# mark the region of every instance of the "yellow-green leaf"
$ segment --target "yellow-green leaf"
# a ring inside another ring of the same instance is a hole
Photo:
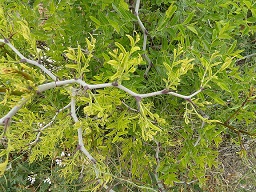
[[[93,16],[89,16],[92,21],[98,25],[101,25],[100,21],[94,17]]]
[[[0,163],[0,175],[1,177],[4,173],[6,169],[6,167],[8,163],[8,158],[6,158],[6,160],[2,163]]]
[[[115,60],[109,60],[107,63],[111,65],[115,66],[119,65],[119,62]]]
[[[129,38],[131,46],[133,47],[135,45],[134,38],[133,40],[132,36],[128,35],[125,35]]]
[[[192,25],[186,27],[188,28],[188,29],[197,35],[198,35],[198,33],[194,26],[190,26]]]
[[[74,55],[73,55],[69,53],[66,53],[66,57],[71,60],[74,60],[75,62],[76,58]]]
[[[68,68],[77,69],[77,64],[66,64],[65,66]]]
[[[120,49],[122,53],[126,53],[126,52],[125,48],[120,44],[121,43],[115,42],[115,45]]]
[[[165,14],[167,18],[171,18],[174,13],[177,9],[177,6],[176,6],[172,4],[171,4]]]

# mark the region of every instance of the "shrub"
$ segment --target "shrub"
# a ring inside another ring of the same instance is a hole
[[[0,112],[1,136],[0,171],[6,177],[16,177],[15,182],[1,187],[12,186],[14,190],[37,186],[38,190],[54,189],[58,188],[84,190],[99,191],[104,190],[165,191],[176,185],[198,183],[201,188],[206,187],[207,179],[206,173],[212,169],[218,169],[218,149],[226,135],[230,135],[241,145],[240,156],[246,156],[246,150],[243,144],[243,135],[255,137],[255,66],[253,58],[255,35],[256,5],[253,1],[168,1],[127,1],[122,0],[96,1],[67,0],[57,1],[20,1],[14,2],[5,1],[0,6],[1,28],[1,80],[0,91],[1,105]],[[27,176],[18,177],[20,169],[26,169]],[[42,182],[33,181],[38,175]],[[21,168],[21,161],[29,162]]]

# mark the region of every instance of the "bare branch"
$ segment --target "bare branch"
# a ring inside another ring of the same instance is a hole
[[[148,64],[148,66],[144,74],[144,76],[147,80],[148,76],[148,73],[150,69],[153,65],[152,61],[151,61],[146,52],[147,44],[147,40],[148,32],[140,19],[139,14],[140,0],[136,0],[135,10],[135,14],[137,18],[138,22],[139,25],[143,33],[143,51],[145,51],[145,53],[143,55]]]
[[[78,144],[79,149],[90,161],[93,165],[95,174],[97,179],[99,179],[98,181],[99,184],[102,184],[101,180],[98,178],[100,177],[100,173],[98,168],[97,167],[97,162],[88,151],[84,146],[82,133],[83,131],[81,127],[79,128],[78,129]],[[71,106],[71,115],[75,123],[79,122],[78,118],[76,114],[76,110],[75,107],[76,101],[75,99],[77,91],[76,89],[72,88]],[[103,186],[105,189],[109,189],[109,187],[105,184],[103,184]],[[108,191],[113,192],[115,191],[111,189]]]
[[[0,39],[0,42],[4,43],[10,47],[20,58],[21,59],[20,61],[24,63],[29,63],[40,68],[42,70],[49,76],[54,80],[55,80],[56,82],[57,78],[54,74],[52,74],[50,70],[46,69],[43,65],[35,61],[29,59],[22,55],[10,42],[4,39]]]
[[[29,144],[30,145],[34,145],[39,142],[40,137],[43,130],[52,125],[54,122],[59,113],[60,113],[64,110],[70,107],[71,105],[71,103],[70,103],[64,107],[56,112],[56,113],[50,122],[44,126],[39,129],[38,128],[38,133],[36,139]]]
[[[158,141],[155,141],[156,145],[156,151],[155,156],[157,164],[157,167],[156,165],[154,176],[155,174],[155,179],[156,179],[159,190],[160,191],[162,192],[166,192],[164,185],[163,185],[162,181],[159,180],[158,176],[157,171],[160,165],[159,153],[160,151],[160,145]]]
[[[0,119],[0,126],[1,124],[4,125],[6,120],[7,119],[11,119],[19,110],[29,99],[30,98],[24,98],[26,97],[22,98],[20,102],[9,111],[5,116]]]
[[[249,58],[256,56],[256,53],[252,53],[254,54],[247,55],[243,57],[240,59],[236,60],[236,63],[238,63],[247,59],[251,59]]]
[[[136,98],[145,98],[154,96],[158,95],[167,94],[177,97],[182,98],[186,100],[190,99],[201,92],[203,90],[202,88],[192,94],[187,96],[173,92],[169,92],[165,90],[159,91],[143,94],[138,94],[127,88],[122,85],[120,85],[114,86],[116,85],[112,83],[98,84],[92,85],[88,84],[82,80],[80,79],[69,79],[71,80],[56,81],[44,84],[38,86],[37,91],[39,93],[43,92],[47,90],[61,86],[77,83],[88,89],[97,89],[111,87],[116,87],[124,91],[130,95]],[[0,119],[0,125],[4,123],[5,118],[10,118],[15,115],[18,111],[28,100],[29,99],[23,98],[19,104],[11,109],[5,116]]]

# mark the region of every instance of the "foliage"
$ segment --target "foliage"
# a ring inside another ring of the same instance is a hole
[[[1,187],[6,189],[21,190],[28,188],[44,191],[49,188],[57,190],[65,188],[68,192],[69,187],[77,190],[100,191],[109,187],[117,191],[153,191],[174,189],[182,183],[191,184],[195,182],[194,188],[207,189],[208,178],[205,174],[212,169],[218,169],[218,150],[226,135],[231,135],[240,145],[241,151],[240,155],[244,155],[243,135],[255,136],[256,109],[255,100],[255,66],[253,56],[255,37],[256,5],[253,0],[175,1],[141,1],[139,15],[135,14],[136,1],[112,0],[90,0],[30,1],[20,0],[0,2],[0,26],[3,41],[0,46],[0,99],[0,127],[1,133],[0,170],[3,175],[1,179],[7,178]],[[53,183],[50,187],[42,182],[28,183],[26,176],[38,174],[42,180],[49,177]],[[143,76],[148,65],[147,55],[153,64],[146,80]],[[8,118],[2,118],[16,106],[20,107],[16,114]],[[148,37],[146,50],[142,49],[145,33]],[[143,32],[138,22],[138,17],[145,26],[147,33]],[[27,58],[22,59],[15,48]],[[62,152],[69,155],[61,156]],[[28,60],[36,61],[38,65]],[[9,42],[16,48],[10,47]]]

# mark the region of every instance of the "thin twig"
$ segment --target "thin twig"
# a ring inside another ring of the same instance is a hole
[[[4,43],[10,47],[20,58],[21,59],[20,62],[25,63],[29,63],[40,68],[42,70],[55,81],[57,80],[57,78],[53,73],[52,75],[51,71],[46,68],[41,64],[33,60],[31,60],[22,55],[9,41],[10,40],[4,39],[0,39],[0,42]]]
[[[30,145],[34,145],[39,142],[42,131],[53,124],[55,120],[59,113],[60,113],[64,110],[71,106],[71,103],[70,103],[64,107],[56,112],[56,113],[50,122],[41,128],[37,130],[38,132],[36,139],[29,144]]]
[[[102,184],[101,180],[99,179],[100,175],[99,170],[97,166],[97,161],[95,159],[84,146],[83,137],[82,133],[83,133],[82,127],[78,128],[78,149],[89,159],[92,164],[94,168],[94,170],[97,180],[99,184]],[[76,114],[76,107],[75,109],[76,104],[76,100],[75,98],[77,93],[77,89],[72,88],[71,106],[71,115],[75,123],[77,123],[79,122],[78,118]],[[103,184],[103,186],[105,189],[109,189],[109,187],[105,184]],[[111,192],[115,192],[114,190],[110,189],[109,191]]]
[[[134,112],[138,112],[139,111],[135,109],[126,104],[123,100],[122,103],[124,105],[130,110]]]
[[[142,49],[145,53],[143,55],[148,64],[148,65],[144,74],[144,78],[147,79],[148,77],[149,70],[150,70],[153,65],[152,61],[151,61],[146,52],[147,46],[147,40],[148,32],[145,27],[140,18],[139,15],[140,0],[136,0],[135,9],[135,14],[137,18],[138,22],[139,25],[143,33],[143,49]]]
[[[156,151],[155,156],[157,164],[156,168],[155,169],[155,173],[154,173],[157,184],[160,192],[166,192],[166,190],[161,180],[159,180],[157,171],[158,171],[160,164],[159,154],[160,150],[160,145],[158,141],[155,141],[156,145]]]
[[[245,134],[251,136],[256,136],[256,133],[252,133],[239,129],[238,129],[235,127],[228,124],[226,124],[222,122],[215,122],[218,124],[223,125],[223,126],[228,128],[233,131],[237,133],[237,132]]]
[[[243,103],[241,105],[234,113],[230,115],[226,121],[223,123],[228,124],[229,124],[230,120],[239,113],[239,112],[246,104],[247,103],[249,102],[249,97],[247,97]]]
[[[252,53],[254,54],[247,55],[240,59],[236,60],[236,64],[237,63],[239,62],[250,58],[256,56],[256,53]]]

